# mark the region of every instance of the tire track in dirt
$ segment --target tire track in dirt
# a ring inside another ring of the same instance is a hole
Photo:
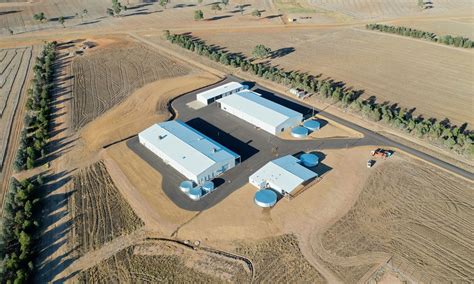
[[[154,52],[147,47],[134,42],[128,42],[112,47],[105,47],[103,49],[76,59],[73,63],[74,74],[82,80],[74,84],[73,117],[73,124],[76,130],[102,114],[114,106],[120,103],[135,90],[150,82],[162,79],[189,74],[193,71],[185,64],[177,64],[174,59],[170,58],[159,53]],[[97,74],[93,77],[88,74]]]

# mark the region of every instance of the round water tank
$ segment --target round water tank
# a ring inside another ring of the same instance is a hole
[[[201,187],[194,187],[196,188],[192,188],[188,193],[188,196],[193,200],[199,200],[201,198],[202,194],[202,192]]]
[[[214,183],[211,181],[206,181],[202,186],[202,190],[205,192],[210,192],[214,190]]]
[[[304,166],[309,167],[313,167],[317,166],[319,162],[319,158],[317,155],[313,154],[306,153],[302,155],[301,155],[300,159]]]
[[[309,120],[305,122],[304,121],[303,126],[306,128],[311,131],[319,130],[320,128],[320,122],[319,122],[315,120]]]
[[[194,186],[193,187],[193,182],[188,180],[181,182],[180,186],[180,190],[185,193],[188,193]]]
[[[296,126],[298,127],[294,127],[291,131],[291,135],[294,137],[298,138],[302,138],[307,136],[309,131],[308,130],[307,128],[300,126]]]
[[[258,191],[257,191],[255,195],[255,203],[259,206],[265,208],[271,207],[274,206],[277,200],[277,195],[273,190],[267,189],[262,189]]]

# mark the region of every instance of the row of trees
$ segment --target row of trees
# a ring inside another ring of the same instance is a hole
[[[456,36],[446,35],[442,36],[435,33],[419,30],[401,26],[393,26],[381,24],[367,24],[366,28],[370,30],[375,30],[383,32],[395,34],[405,36],[427,40],[457,47],[470,48],[474,48],[474,42],[468,38],[465,38],[461,36]]]
[[[361,113],[366,117],[374,121],[382,121],[389,125],[401,129],[418,137],[425,138],[452,149],[461,154],[465,154],[474,157],[474,133],[466,129],[466,123],[461,127],[452,126],[448,120],[440,121],[433,119],[425,119],[420,116],[414,117],[411,111],[400,107],[396,104],[377,103],[374,99],[361,99],[362,92],[345,87],[344,83],[326,79],[306,73],[295,71],[286,71],[266,63],[258,63],[240,54],[227,52],[222,48],[215,45],[208,45],[203,41],[188,34],[172,34],[166,30],[164,36],[171,42],[198,54],[208,57],[212,60],[241,70],[292,88],[299,88],[312,93],[316,93],[325,98],[332,100],[345,108],[349,108]]]
[[[38,229],[39,225],[38,211],[39,200],[38,195],[39,189],[43,184],[43,179],[40,174],[34,178],[23,180],[20,182],[13,178],[8,191],[5,196],[5,204],[3,210],[3,217],[0,226],[0,256],[1,260],[0,267],[0,278],[3,283],[27,283],[31,281],[31,277],[34,269],[34,247],[36,238],[35,233]]]
[[[33,68],[34,72],[34,77],[32,80],[32,85],[27,93],[28,97],[26,105],[27,110],[24,121],[24,127],[21,133],[19,147],[14,164],[16,170],[30,169],[34,167],[37,160],[45,156],[45,147],[49,138],[48,134],[51,94],[53,74],[53,64],[55,57],[55,52],[56,42],[50,42],[45,45],[40,55],[36,58],[36,62]]]

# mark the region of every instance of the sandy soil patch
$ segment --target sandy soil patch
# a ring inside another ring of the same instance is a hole
[[[142,209],[136,210],[137,214],[144,220],[146,224],[150,223],[155,229],[160,231],[169,236],[176,230],[178,226],[193,217],[197,213],[185,211],[176,206],[166,195],[161,189],[162,179],[162,175],[139,157],[123,142],[107,148],[106,153],[113,161],[115,170],[111,168],[111,175],[123,176],[126,178],[118,181],[119,188],[122,188],[122,193],[133,208],[141,207]],[[148,219],[153,220],[147,223]],[[118,180],[114,178],[114,181]],[[152,225],[158,225],[157,227]]]
[[[203,86],[211,84],[219,80],[218,78],[207,73],[198,73],[200,74],[186,76],[175,78],[156,81],[146,85],[136,91],[122,103],[90,123],[81,130],[80,135],[83,138],[85,147],[92,151],[98,150],[105,145],[136,134],[154,123],[166,120],[170,115],[167,109],[167,104],[172,98]]]

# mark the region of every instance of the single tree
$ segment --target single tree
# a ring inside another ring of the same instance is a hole
[[[226,8],[229,3],[229,0],[221,0],[222,3]]]
[[[203,2],[203,0],[198,0],[198,4],[202,4]]]
[[[116,16],[120,15],[120,14],[124,9],[124,7],[126,11],[126,9],[118,0],[112,0],[112,6],[111,10],[112,10],[114,16]]]
[[[84,19],[82,18],[88,15],[88,10],[87,9],[83,9],[82,13],[81,14],[81,21]]]
[[[194,20],[199,21],[197,20],[202,20],[204,18],[204,14],[202,10],[197,10],[195,11],[194,12]]]
[[[63,26],[64,29],[65,27],[65,18],[62,16],[58,18],[58,22]]]
[[[242,5],[237,6],[239,7],[240,14],[243,15],[244,10],[244,6]]]
[[[14,33],[14,31],[10,28],[8,28],[8,31],[10,35],[13,35]]]
[[[418,0],[418,6],[422,8],[424,7],[424,0]]]
[[[160,3],[160,6],[164,7],[166,10],[166,5],[168,4],[168,0],[160,0],[159,5]]]
[[[216,14],[218,12],[216,11],[221,11],[222,9],[218,3],[214,3],[213,5],[212,3],[211,10],[214,10]]]
[[[252,16],[259,17],[260,19],[261,15],[261,13],[258,9],[254,9],[256,10],[252,11]]]
[[[107,8],[106,11],[107,15],[112,16],[114,16],[114,12],[112,8]]]
[[[266,57],[270,55],[271,49],[261,44],[260,44],[256,46],[253,51],[252,54],[254,58],[261,59]]]
[[[34,20],[41,22],[45,21],[46,19],[44,12],[39,12],[41,13],[34,14],[33,19],[34,17]]]

